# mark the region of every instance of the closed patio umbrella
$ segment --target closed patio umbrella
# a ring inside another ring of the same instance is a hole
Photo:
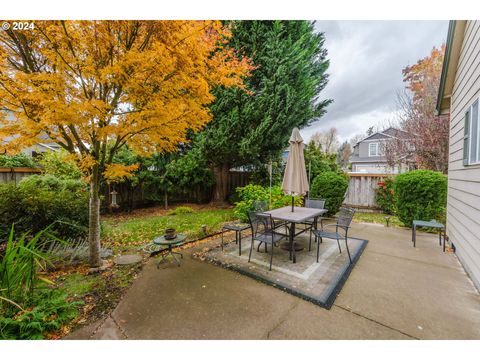
[[[308,183],[303,150],[304,146],[303,141],[298,128],[294,128],[291,136],[289,140],[290,146],[282,186],[284,193],[292,196],[292,213],[294,210],[294,196],[305,195],[309,190],[309,183]]]

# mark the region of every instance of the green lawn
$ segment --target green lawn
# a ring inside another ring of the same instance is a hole
[[[203,224],[207,225],[207,231],[209,235],[220,230],[223,223],[234,219],[233,213],[233,209],[200,209],[187,214],[171,215],[157,215],[118,220],[114,217],[106,219],[102,221],[102,232],[103,230],[102,243],[106,246],[137,246],[151,242],[154,238],[163,234],[166,228],[175,228],[177,232],[186,234],[188,239],[192,240],[203,236],[201,228]]]
[[[186,234],[190,241],[203,236],[201,228],[203,224],[207,224],[207,232],[211,234],[220,230],[223,223],[234,219],[233,209],[213,209],[196,209],[191,213],[175,215],[154,215],[123,217],[118,218],[114,217],[107,218],[102,221],[102,232],[103,230],[102,242],[103,246],[111,246],[119,248],[137,247],[151,242],[154,238],[163,234],[165,229],[170,227],[175,228],[177,232]],[[358,222],[373,223],[386,225],[385,214],[381,213],[356,211],[354,221]],[[396,216],[390,216],[389,226],[396,227],[402,226],[402,224]]]
[[[396,227],[403,226],[399,219],[395,216],[391,216],[384,213],[367,212],[363,212],[359,211],[355,213],[354,217],[354,221],[359,222],[372,223],[376,223],[386,225],[385,215],[386,216],[390,216],[389,222],[389,226],[394,227]]]

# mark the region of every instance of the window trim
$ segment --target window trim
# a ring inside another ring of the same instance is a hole
[[[379,143],[377,142],[375,143],[371,142],[373,143],[369,143],[368,151],[368,155],[369,157],[373,157],[380,156],[379,153]],[[374,155],[372,155],[371,148],[372,150],[372,145],[374,145],[376,150]]]
[[[468,152],[467,165],[480,165],[480,98],[478,98],[468,107],[469,117],[468,142]],[[476,125],[477,129],[476,140],[476,150],[477,152],[476,157],[476,161],[474,162],[471,161],[473,139],[473,108],[474,104],[477,104],[477,114]]]

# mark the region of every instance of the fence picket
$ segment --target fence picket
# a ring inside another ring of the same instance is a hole
[[[377,174],[349,173],[349,183],[346,198],[345,196],[344,204],[351,207],[362,209],[370,209],[374,210],[379,208],[375,201],[375,191],[378,186],[378,182],[390,175],[388,174]]]

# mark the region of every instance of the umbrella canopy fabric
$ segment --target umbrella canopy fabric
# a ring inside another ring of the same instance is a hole
[[[309,185],[306,171],[303,148],[304,149],[303,141],[298,128],[294,128],[291,136],[289,140],[290,146],[282,185],[282,189],[285,194],[295,196],[306,194],[309,190]]]

